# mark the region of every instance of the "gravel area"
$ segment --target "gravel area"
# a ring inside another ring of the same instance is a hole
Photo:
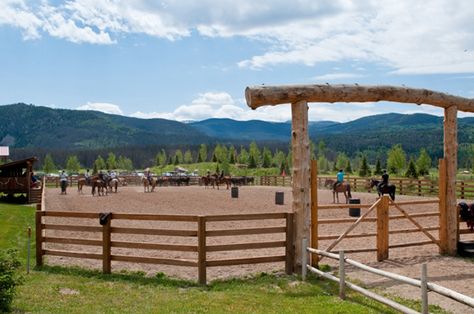
[[[154,193],[143,193],[143,187],[136,186],[120,187],[118,193],[112,193],[107,196],[93,197],[87,187],[82,195],[78,193],[75,188],[68,188],[68,195],[60,195],[59,189],[46,189],[46,210],[53,211],[117,212],[128,213],[181,214],[199,215],[280,212],[291,212],[291,187],[257,187],[251,186],[239,187],[239,198],[231,198],[230,190],[206,188],[200,186],[178,187],[157,187]],[[376,262],[376,252],[347,254],[350,258],[363,262],[371,266],[415,278],[419,278],[422,263],[428,263],[428,272],[429,280],[473,297],[472,288],[474,281],[474,265],[473,260],[440,256],[436,245],[427,245],[403,248],[391,249],[389,259],[383,262]],[[348,267],[346,271],[349,277],[361,281],[367,286],[380,288],[389,293],[408,298],[419,298],[419,289]],[[284,262],[208,268],[208,280],[249,275],[261,272],[284,271]],[[114,272],[124,269],[145,271],[150,274],[162,272],[170,276],[197,280],[197,268],[113,262],[112,267]],[[113,254],[186,259],[197,259],[197,254],[192,252],[156,251],[113,248]],[[276,255],[284,255],[284,248],[267,249],[208,253],[208,259],[219,259]],[[113,220],[113,226],[121,226],[151,228],[196,229],[195,223],[179,222],[151,222],[147,221],[129,222]],[[126,235],[113,235],[113,241],[138,241],[152,243],[196,244],[188,239],[177,237]],[[249,242],[257,240],[262,241],[284,240],[284,234],[270,235],[216,237],[208,238],[208,245]],[[248,228],[266,226],[282,226],[284,221],[267,220],[258,222],[252,221],[240,221],[220,223],[208,223],[208,229],[223,229],[227,227]],[[83,267],[100,269],[102,261],[51,256],[46,256],[46,264],[77,265]],[[474,313],[473,309],[430,292],[429,297],[431,303],[437,304],[456,313]],[[375,237],[367,238],[344,239],[335,249],[349,249],[375,247]],[[394,244],[429,240],[424,234],[418,232],[390,235],[390,244]],[[47,243],[47,248],[93,252],[100,253],[101,247],[69,245]],[[319,225],[320,235],[340,234],[348,228],[351,223]],[[100,239],[101,234],[47,230],[46,236],[80,237]],[[347,209],[320,210],[320,219],[331,218],[349,218]],[[66,222],[60,218],[48,217],[46,223],[60,223],[90,225],[98,225],[98,221],[79,219]],[[419,205],[415,206],[402,206],[408,213],[437,211],[437,205]],[[390,221],[390,230],[410,228],[416,227],[406,219]],[[375,223],[361,223],[351,234],[375,232]],[[423,227],[438,226],[438,217],[415,218]],[[319,190],[319,204],[332,203],[332,194],[327,190]],[[360,198],[362,203],[373,203],[376,195],[365,193],[354,193],[353,198]],[[275,205],[275,191],[284,191],[285,205]],[[419,197],[397,196],[397,201],[424,199]],[[320,242],[320,248],[325,248],[332,242],[329,240]],[[397,215],[401,214],[396,208],[390,208],[390,215]],[[322,261],[333,266],[337,263],[326,258]],[[437,238],[438,231],[431,232]]]

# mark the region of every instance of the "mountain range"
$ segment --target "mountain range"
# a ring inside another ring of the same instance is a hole
[[[230,119],[211,119],[195,122],[184,123],[163,119],[142,119],[91,111],[56,109],[24,104],[0,105],[0,145],[8,145],[12,148],[41,148],[70,150],[83,149],[100,149],[117,147],[155,145],[162,146],[193,146],[203,143],[219,143],[247,144],[251,141],[289,143],[291,131],[291,122],[269,122],[257,120],[245,121],[238,121]],[[400,142],[407,151],[417,151],[422,146],[435,155],[442,151],[442,117],[425,114],[403,114],[389,113],[365,117],[345,123],[327,121],[309,122],[309,137],[316,143],[322,140],[335,151],[344,151],[350,154],[355,151],[384,149]],[[474,118],[459,118],[458,123],[459,132],[458,136],[460,145],[474,142]]]

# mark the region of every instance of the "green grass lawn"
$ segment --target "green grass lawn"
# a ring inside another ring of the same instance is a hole
[[[15,313],[239,313],[396,313],[390,309],[353,292],[349,292],[347,301],[341,301],[337,296],[337,286],[331,282],[312,277],[306,282],[299,282],[295,276],[262,273],[251,278],[215,281],[206,287],[202,287],[193,282],[169,278],[162,274],[152,277],[147,277],[141,273],[117,273],[110,275],[103,275],[99,271],[49,266],[44,266],[24,276],[24,283],[18,289],[13,306]],[[34,226],[34,208],[29,206],[7,205],[0,203],[0,251],[9,248],[17,248],[20,252],[20,257],[24,265],[26,260],[27,226]],[[32,264],[34,261],[34,246],[32,246]],[[432,312],[443,312],[433,306]],[[402,302],[412,304],[411,300]],[[419,303],[414,304],[419,310]]]

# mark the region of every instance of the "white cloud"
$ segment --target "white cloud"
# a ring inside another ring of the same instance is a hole
[[[180,121],[199,120],[203,120],[211,118],[228,118],[236,120],[261,120],[278,122],[291,121],[291,105],[265,106],[252,111],[244,102],[244,100],[235,100],[227,92],[207,92],[200,95],[188,105],[182,105],[172,112],[154,112],[146,113],[138,111],[129,116],[140,118],[161,118]],[[379,114],[394,112],[407,114],[418,113],[423,113],[443,116],[443,109],[427,105],[416,106],[412,104],[399,104],[395,107],[385,102],[358,102],[356,103],[309,103],[309,121],[329,120],[343,122],[351,121],[362,117]],[[468,114],[459,113],[460,116],[473,116]]]
[[[98,111],[110,114],[123,115],[123,113],[119,106],[114,104],[108,103],[93,103],[89,102],[86,104],[76,108],[78,110],[91,110]]]
[[[329,73],[322,75],[313,77],[312,79],[316,81],[331,81],[344,79],[355,78],[359,78],[364,76],[364,75],[353,73]]]
[[[0,24],[21,28],[25,39],[39,38],[42,32],[77,43],[112,44],[125,34],[136,33],[173,40],[189,36],[196,31],[200,36],[217,37],[239,36],[266,43],[268,48],[261,54],[252,56],[238,63],[241,67],[260,68],[283,64],[301,64],[312,66],[322,62],[332,62],[352,60],[379,64],[392,69],[393,74],[474,73],[474,3],[470,0],[433,0],[428,3],[405,0],[358,1],[342,0],[327,1],[319,0],[301,0],[290,3],[284,0],[264,1],[242,0],[238,1],[224,0],[181,1],[165,0],[160,1],[142,0],[70,0],[66,1],[30,0],[3,0],[0,6]]]

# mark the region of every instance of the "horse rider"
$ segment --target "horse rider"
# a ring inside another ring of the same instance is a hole
[[[378,188],[380,190],[381,190],[385,187],[388,186],[389,175],[388,174],[386,170],[383,170],[382,178],[382,182],[379,183]]]
[[[66,194],[66,189],[68,181],[68,177],[64,170],[62,170],[59,176],[60,180],[61,192],[61,194]]]
[[[84,176],[86,181],[86,184],[89,185],[90,185],[90,173],[89,171],[91,170],[87,169],[86,168],[86,172]]]
[[[105,176],[103,172],[101,171],[103,170],[100,170],[98,176],[98,177],[101,181],[105,183]]]
[[[151,172],[149,168],[146,168],[144,172],[144,174],[146,178],[149,182],[151,185],[152,183],[152,179]]]
[[[112,180],[117,178],[116,172],[113,170],[110,172],[110,177]]]
[[[333,190],[336,190],[337,187],[342,184],[344,180],[344,176],[345,174],[343,170],[344,169],[340,169],[336,176],[336,182],[334,183]]]

